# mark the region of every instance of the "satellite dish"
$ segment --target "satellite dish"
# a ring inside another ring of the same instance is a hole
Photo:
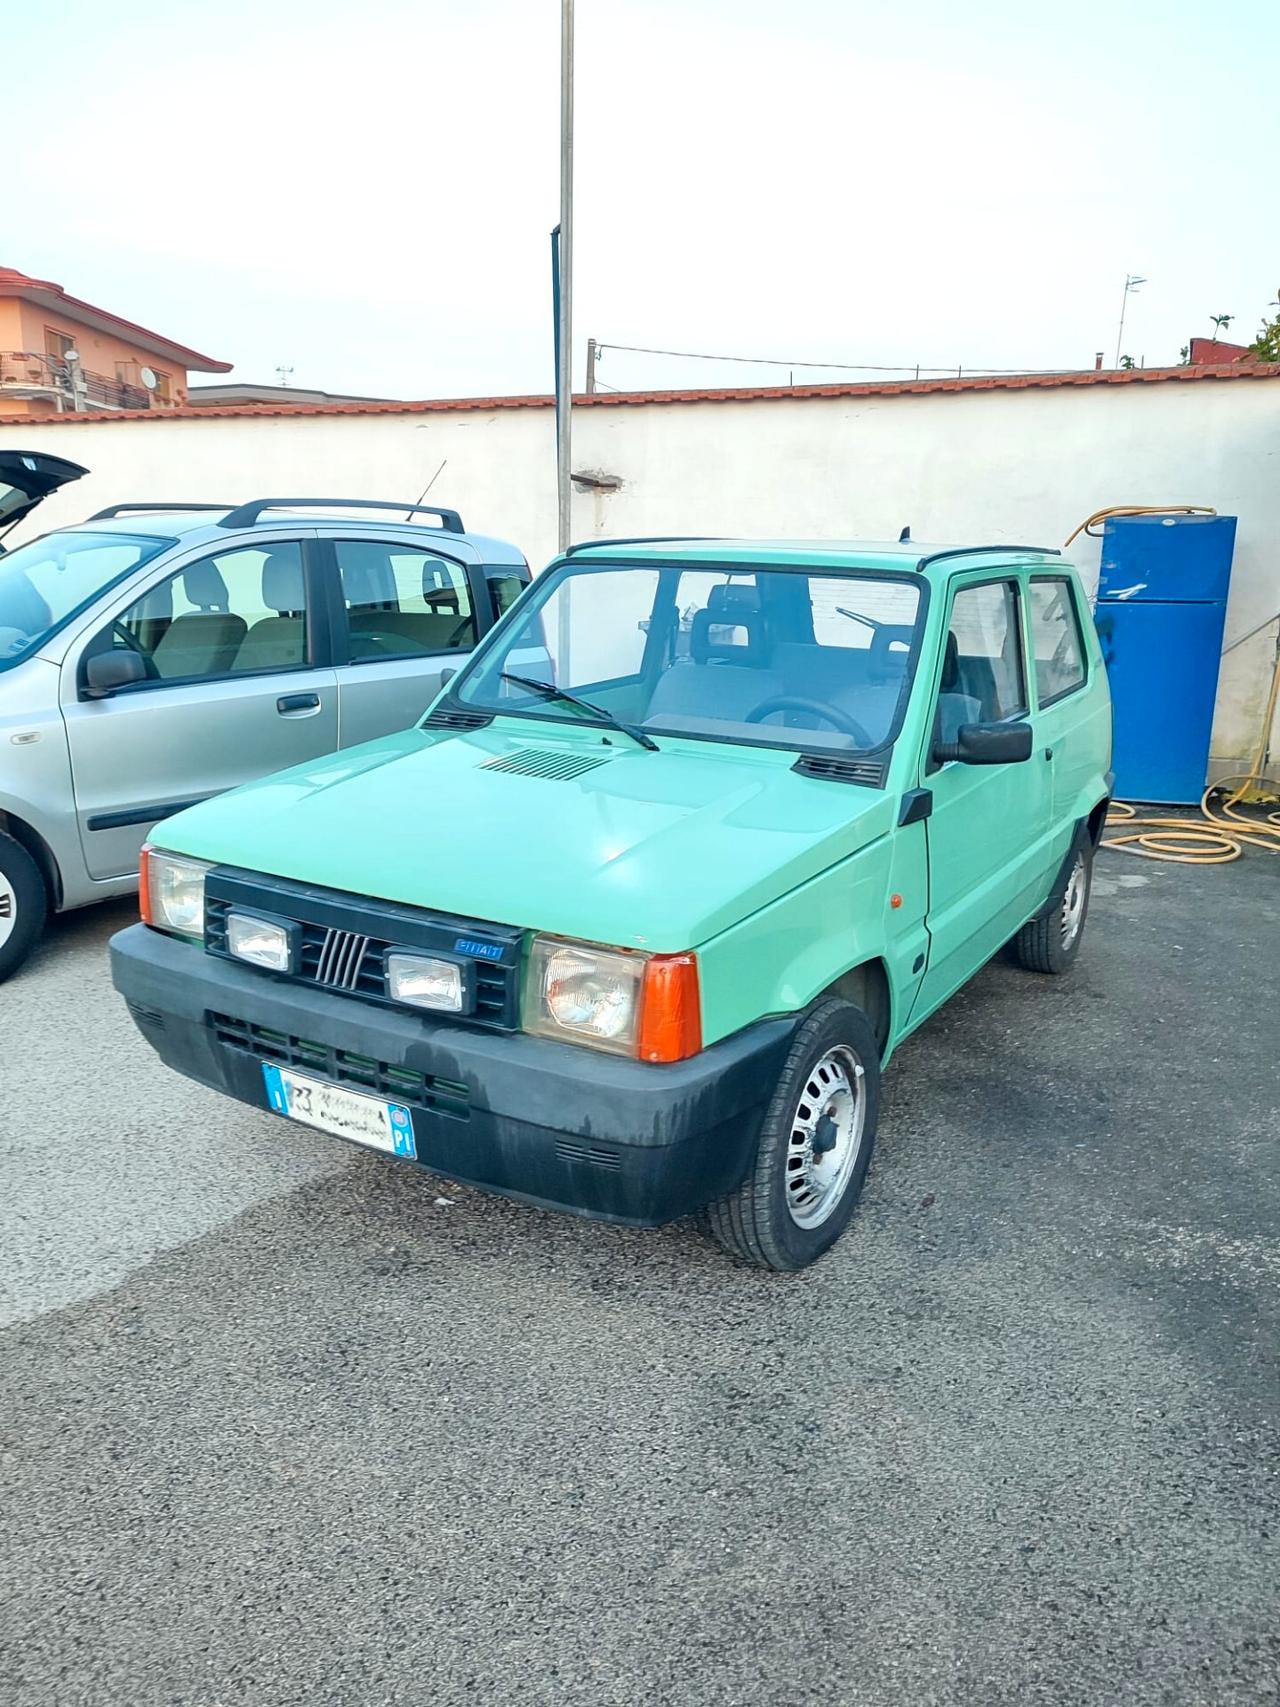
[[[140,371],[140,378],[143,386],[149,391],[156,390],[158,383],[156,372],[148,366],[143,366]]]
[[[63,359],[69,363],[77,363],[80,359],[79,353],[76,349],[72,348],[63,351]]]

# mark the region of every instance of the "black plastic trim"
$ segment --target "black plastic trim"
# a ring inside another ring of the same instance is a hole
[[[248,528],[256,524],[263,512],[269,509],[298,509],[363,508],[401,512],[407,521],[409,515],[421,513],[436,516],[443,531],[462,535],[466,531],[459,513],[455,510],[418,504],[353,498],[305,498],[268,498],[252,500],[231,510],[217,525],[226,529]]]
[[[158,822],[213,798],[212,793],[163,803],[157,803],[120,811],[92,815],[86,821],[86,829],[91,832],[105,831]]]
[[[898,820],[899,827],[904,827],[911,824],[924,821],[931,816],[933,807],[933,794],[929,788],[916,788],[905,793],[902,798]]]
[[[114,519],[126,514],[226,511],[232,507],[227,504],[204,502],[147,502],[143,503],[122,503],[106,507],[87,518],[89,522],[106,519]]]
[[[918,571],[934,563],[955,558],[992,553],[1005,553],[1013,555],[1021,553],[1032,553],[1045,556],[1061,556],[1061,549],[1021,544],[994,544],[986,545],[948,548],[922,556],[916,565]]]

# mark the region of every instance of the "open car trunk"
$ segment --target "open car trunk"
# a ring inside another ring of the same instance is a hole
[[[41,453],[13,450],[0,450],[0,552],[5,534],[25,518],[51,493],[88,473],[84,467],[64,459]]]

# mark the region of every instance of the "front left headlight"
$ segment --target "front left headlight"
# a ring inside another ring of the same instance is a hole
[[[573,1039],[629,1056],[635,1053],[640,995],[645,965],[644,955],[611,951],[558,939],[539,937],[532,944],[526,993],[527,1029],[544,1036]]]
[[[525,1030],[538,1035],[581,1044],[653,1063],[681,1061],[702,1048],[700,997],[697,958],[693,953],[655,955],[633,950],[612,949],[550,936],[537,936],[530,945],[523,1008]]]
[[[143,848],[140,869],[140,896],[142,921],[155,929],[202,942],[204,931],[204,881],[212,863],[173,854],[148,845]]]

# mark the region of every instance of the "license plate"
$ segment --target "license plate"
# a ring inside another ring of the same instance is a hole
[[[411,1113],[402,1105],[362,1094],[264,1062],[262,1068],[269,1105],[273,1111],[328,1133],[390,1154],[417,1160]]]

